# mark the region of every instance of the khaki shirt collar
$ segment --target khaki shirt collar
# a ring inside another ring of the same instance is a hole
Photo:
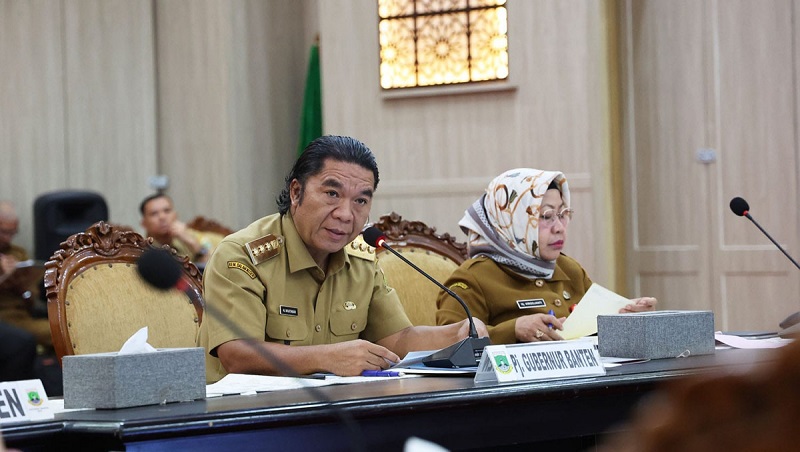
[[[552,281],[569,281],[570,279],[569,277],[563,269],[557,263],[552,277],[549,279]]]
[[[281,227],[284,237],[284,244],[287,254],[289,265],[289,269],[291,273],[316,268],[321,271],[309,252],[305,243],[299,235],[290,212],[287,212],[281,219]],[[328,274],[333,274],[350,265],[349,258],[343,249],[341,249],[331,255],[328,267]]]

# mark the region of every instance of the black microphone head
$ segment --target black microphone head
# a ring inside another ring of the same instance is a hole
[[[137,270],[141,277],[149,284],[158,289],[165,290],[175,288],[181,276],[181,270],[180,265],[171,255],[167,250],[155,248],[150,248],[144,252],[137,262]]]
[[[382,239],[386,240],[383,232],[375,226],[371,226],[362,232],[363,237],[366,243],[377,248],[381,246],[377,243]]]
[[[744,216],[749,210],[749,206],[746,200],[740,197],[734,197],[730,202],[730,207],[733,212],[734,213],[739,216]]]

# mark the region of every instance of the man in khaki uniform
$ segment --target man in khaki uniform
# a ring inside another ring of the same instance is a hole
[[[358,141],[347,137],[325,136],[312,142],[295,164],[278,199],[280,212],[263,218],[224,239],[212,256],[203,275],[207,307],[201,324],[199,344],[207,349],[207,380],[213,383],[229,372],[259,374],[307,374],[317,372],[330,372],[340,375],[359,375],[362,371],[385,369],[410,351],[444,348],[468,336],[469,325],[466,320],[452,325],[435,327],[415,327],[408,321],[394,289],[387,286],[384,277],[375,260],[374,249],[356,239],[368,219],[373,195],[378,183],[378,169],[371,151]],[[478,331],[483,337],[488,334],[483,324],[477,320]]]
[[[0,322],[4,322],[26,331],[34,335],[38,344],[46,348],[52,348],[52,338],[48,318],[36,318],[31,315],[30,308],[31,298],[39,293],[30,293],[30,287],[21,286],[11,275],[15,270],[17,263],[28,260],[29,256],[25,249],[11,243],[18,230],[19,220],[13,204],[9,201],[0,201],[0,279],[3,283],[0,287]]]
[[[202,238],[199,232],[187,227],[185,223],[179,220],[171,198],[163,193],[147,196],[140,204],[140,212],[142,217],[141,224],[145,231],[145,235],[153,238],[157,245],[168,244],[174,248],[179,254],[187,256],[195,263],[203,263],[207,261],[212,245],[208,243],[203,243]]]

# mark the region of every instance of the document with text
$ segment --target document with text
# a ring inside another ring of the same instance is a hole
[[[631,301],[594,282],[573,311],[567,318],[563,324],[563,330],[558,333],[565,339],[576,339],[594,334],[598,332],[597,321],[597,315],[616,314]]]

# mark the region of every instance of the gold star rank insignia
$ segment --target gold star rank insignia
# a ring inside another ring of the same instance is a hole
[[[253,264],[257,265],[279,254],[281,247],[284,242],[284,238],[281,236],[276,236],[273,234],[267,234],[267,235],[247,243],[244,245],[247,251]]]

